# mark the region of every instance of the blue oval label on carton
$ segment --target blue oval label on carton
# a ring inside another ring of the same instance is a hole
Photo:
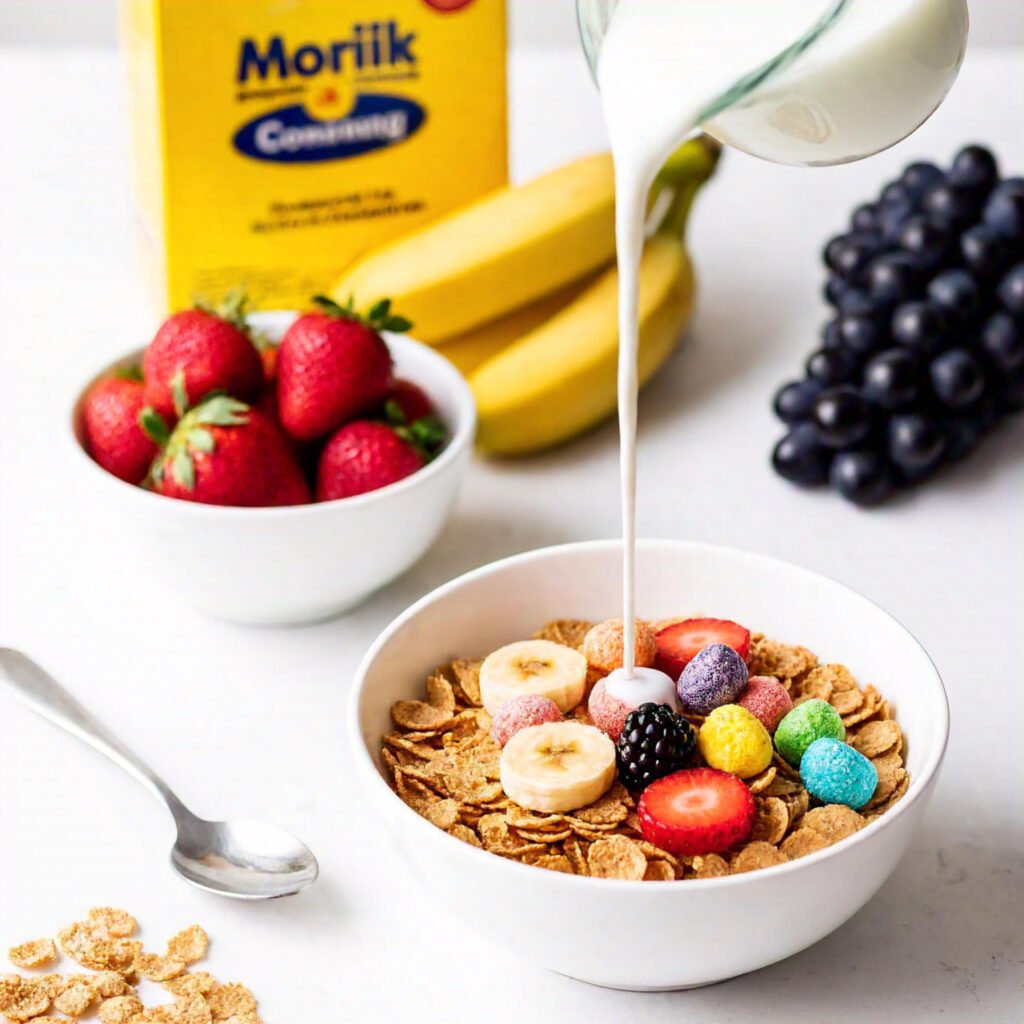
[[[319,120],[311,117],[303,105],[294,105],[262,115],[239,129],[232,140],[235,148],[243,154],[258,160],[287,163],[307,163],[349,158],[403,142],[417,131],[427,118],[424,108],[409,99],[381,94],[359,95],[354,106],[343,119]]]

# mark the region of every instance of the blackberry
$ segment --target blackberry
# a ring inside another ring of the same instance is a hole
[[[644,703],[627,715],[617,745],[618,777],[629,790],[640,791],[655,780],[687,767],[693,755],[696,744],[696,734],[688,721],[665,704]]]

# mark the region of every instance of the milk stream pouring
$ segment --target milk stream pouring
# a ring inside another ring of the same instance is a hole
[[[890,146],[915,130],[937,107],[954,80],[963,57],[968,25],[966,0],[647,0],[578,0],[584,35],[610,11],[596,55],[596,74],[616,169],[616,226],[619,273],[619,372],[618,387],[623,544],[624,675],[629,680],[634,672],[638,268],[643,248],[646,194],[658,169],[674,148],[698,126],[737,148],[780,162],[830,164],[861,158]]]

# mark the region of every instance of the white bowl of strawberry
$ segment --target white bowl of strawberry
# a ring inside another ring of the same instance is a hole
[[[236,292],[218,308],[198,307],[169,316],[146,349],[131,353],[104,370],[84,389],[73,408],[72,427],[87,481],[149,546],[155,558],[173,561],[171,577],[191,603],[220,618],[251,624],[293,624],[326,618],[350,608],[407,569],[424,554],[444,524],[468,466],[475,429],[475,405],[465,380],[445,358],[405,335],[410,326],[382,301],[363,316],[322,299],[307,313],[280,311],[245,314],[244,297]]]
[[[823,576],[780,561],[717,546],[671,541],[640,541],[637,552],[638,664],[646,664],[656,701],[659,677],[684,665],[669,701],[634,703],[620,731],[598,713],[600,681],[610,680],[621,662],[621,625],[606,621],[615,611],[621,587],[621,543],[602,540],[529,552],[472,571],[422,598],[381,633],[357,672],[348,715],[352,750],[368,800],[392,833],[403,868],[396,883],[419,885],[466,924],[558,973],[599,985],[634,990],[684,989],[733,977],[789,957],[843,926],[875,893],[907,851],[936,783],[948,736],[948,707],[941,680],[924,650],[896,620],[866,598]],[[861,768],[877,776],[864,791]]]

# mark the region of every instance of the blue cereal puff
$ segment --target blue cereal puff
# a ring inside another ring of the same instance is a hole
[[[677,693],[683,708],[689,712],[706,716],[718,707],[734,703],[749,681],[746,663],[734,649],[726,645],[718,643],[703,648],[684,668],[677,683]]]
[[[800,775],[805,788],[814,796],[826,803],[842,804],[858,810],[872,798],[878,783],[877,770],[869,759],[845,743],[831,738],[818,738],[806,749],[800,762]]]

